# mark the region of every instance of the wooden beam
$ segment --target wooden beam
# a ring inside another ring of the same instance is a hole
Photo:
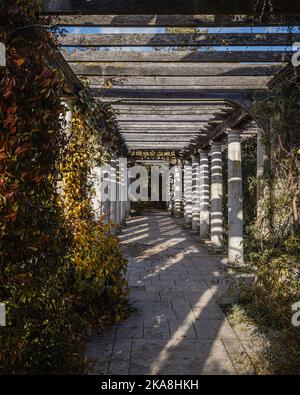
[[[150,137],[155,137],[166,136],[170,137],[175,136],[179,136],[183,138],[187,138],[190,137],[190,138],[201,133],[200,131],[186,132],[166,131],[163,130],[159,131],[147,131],[143,130],[142,132],[145,137],[149,136]],[[139,141],[141,137],[141,132],[135,131],[131,132],[127,131],[121,131],[122,136],[126,139],[126,138],[131,137],[137,138]]]
[[[132,90],[128,89],[127,90],[113,89],[115,88],[105,91],[105,97],[114,98],[188,98],[195,99],[193,98],[202,99],[220,99],[229,101],[243,106],[247,106],[252,99],[252,95],[256,90],[243,89],[242,91],[238,90],[223,89],[197,90],[172,90],[149,89]],[[103,91],[98,89],[91,89],[91,92],[95,97],[103,95]]]
[[[242,76],[238,77],[232,76],[224,76],[220,77],[216,76],[206,77],[187,77],[122,77],[118,78],[100,77],[89,77],[87,80],[91,87],[100,86],[107,86],[108,83],[114,87],[121,86],[140,86],[138,87],[147,86],[179,86],[188,87],[201,86],[240,86],[238,87],[256,85],[265,87],[270,80],[270,76]]]
[[[146,149],[150,150],[154,149],[158,150],[175,149],[179,150],[184,148],[186,145],[186,143],[180,143],[182,142],[174,143],[166,143],[158,144],[154,142],[152,143],[146,143],[148,144],[140,143],[134,143],[128,144],[128,148],[129,150],[140,149]]]
[[[272,12],[270,12],[270,7],[263,2],[257,2],[257,0],[249,0],[245,1],[235,0],[226,1],[222,0],[192,0],[154,0],[150,1],[140,0],[113,0],[92,0],[88,1],[60,0],[45,0],[44,7],[44,13],[53,15],[74,15],[79,14],[108,15],[118,14],[123,15],[141,15],[139,14],[151,15],[155,14],[160,15],[179,14],[192,15],[196,14],[229,15],[241,14],[250,15],[256,14],[291,15],[299,15],[299,0],[272,0]]]
[[[83,76],[272,76],[279,72],[285,65],[279,64],[258,64],[240,64],[222,63],[218,64],[212,63],[179,63],[181,64],[173,63],[152,63],[142,64],[137,62],[113,63],[114,62],[100,64],[94,63],[72,63],[71,61],[70,65],[73,71],[77,74]]]
[[[250,90],[267,89],[267,86],[265,85],[254,83],[250,85],[236,84],[230,85],[195,85],[181,86],[183,85],[169,85],[165,86],[153,85],[155,86],[150,85],[146,86],[147,85],[137,85],[121,86],[117,85],[113,86],[113,89],[120,92],[125,91],[141,91],[148,90],[150,91],[159,89],[162,93],[165,91],[171,91],[173,90],[178,92],[183,91],[202,91],[222,89],[223,90],[232,90],[232,91],[244,89]],[[112,88],[107,88],[102,86],[96,85],[91,85],[89,89],[104,92]],[[226,80],[226,77],[223,79]]]
[[[194,122],[207,121],[213,119],[215,115],[209,113],[205,115],[204,114],[200,115],[172,115],[166,114],[167,115],[156,114],[146,114],[148,115],[140,114],[142,115],[137,114],[127,115],[129,114],[123,115],[117,115],[117,119],[120,124],[124,122],[132,123],[135,122],[149,122],[153,121],[158,122],[175,122],[173,121],[180,122]]]
[[[4,43],[0,42],[0,67],[6,67],[6,48]]]
[[[205,63],[210,62],[214,63],[227,62],[232,62],[236,63],[243,62],[288,62],[292,56],[292,52],[276,51],[199,51],[151,51],[147,52],[133,51],[107,51],[91,49],[87,50],[73,49],[75,50],[61,50],[62,53],[66,60],[70,62],[78,62],[93,63],[95,64],[105,62],[137,62],[141,63],[150,62],[186,62]]]
[[[220,27],[261,26],[285,26],[300,25],[300,16],[285,17],[283,16],[266,15],[261,18],[256,18],[252,16],[242,15],[65,15],[54,17],[52,23],[62,26],[87,27],[200,27]]]
[[[175,136],[169,137],[171,136],[166,136],[162,135],[161,137],[153,136],[146,136],[142,134],[138,137],[134,136],[126,137],[125,139],[127,144],[134,143],[132,142],[139,143],[142,139],[142,142],[146,144],[147,143],[156,142],[154,143],[170,142],[170,138],[172,142],[181,143],[188,143],[194,136],[189,137]]]
[[[155,34],[68,34],[59,38],[59,42],[62,46],[83,47],[143,47],[147,46],[154,47],[186,47],[221,46],[288,46],[300,41],[300,34],[293,33],[289,34],[285,33],[229,33],[174,33],[157,33]]]
[[[179,115],[188,116],[193,116],[207,114],[223,114],[223,112],[221,111],[205,109],[205,110],[192,109],[188,110],[167,110],[169,111],[161,110],[156,110],[152,109],[146,110],[140,110],[132,109],[134,110],[129,110],[123,111],[117,110],[118,112],[121,116],[127,116],[129,117],[134,114],[140,116],[144,115],[145,116],[155,114],[164,117]]]

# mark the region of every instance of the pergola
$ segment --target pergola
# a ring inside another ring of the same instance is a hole
[[[94,97],[111,103],[116,110],[120,133],[124,140],[129,157],[139,159],[151,159],[153,151],[157,153],[157,157],[185,161],[186,174],[184,187],[185,223],[200,234],[201,241],[210,238],[213,251],[223,250],[222,230],[222,147],[227,144],[228,152],[229,249],[229,262],[243,262],[243,239],[241,153],[241,140],[258,134],[258,174],[263,166],[263,151],[259,136],[262,125],[258,125],[251,115],[251,109],[257,92],[268,89],[295,71],[289,62],[292,55],[290,48],[296,42],[300,42],[300,34],[292,32],[272,33],[243,32],[243,27],[256,26],[297,26],[300,21],[300,5],[298,0],[272,0],[272,8],[269,2],[253,0],[243,1],[201,0],[197,1],[181,0],[154,0],[150,2],[141,0],[111,0],[87,1],[57,0],[45,2],[45,14],[55,16],[55,23],[64,27],[126,27],[185,28],[202,27],[205,31],[169,30],[163,33],[127,34],[67,34],[60,39],[60,52],[57,56],[75,90],[80,86],[79,78],[83,77],[89,82],[90,90]],[[236,33],[219,32],[207,30],[214,27],[232,27],[239,28]],[[171,207],[175,215],[181,215],[180,202],[174,201]],[[270,49],[266,47],[287,47],[287,50]],[[198,180],[200,184],[199,196],[195,196],[197,190]],[[198,175],[196,164],[200,165],[200,171]]]

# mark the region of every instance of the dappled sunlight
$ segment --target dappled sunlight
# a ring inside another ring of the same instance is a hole
[[[168,359],[173,349],[177,347],[181,342],[183,342],[185,337],[193,325],[193,322],[195,319],[194,311],[192,309],[187,315],[185,319],[181,322],[169,341],[168,341],[163,349],[160,353],[157,358],[151,366],[150,370],[150,374],[154,375],[159,373]],[[204,292],[208,293],[211,291],[207,290]]]
[[[186,373],[193,374],[208,373],[236,374],[234,364],[229,355],[233,349],[240,346],[239,341],[220,308],[217,300],[223,279],[222,259],[209,255],[205,247],[200,247],[182,226],[182,220],[172,218],[161,212],[152,212],[143,220],[147,226],[147,241],[130,219],[124,231],[124,240],[120,236],[120,241],[131,258],[131,263],[128,273],[129,285],[131,289],[129,300],[134,309],[128,320],[119,324],[116,334],[116,339],[111,358],[109,373],[113,374],[118,365],[125,363],[130,374],[175,374]],[[130,360],[119,359],[117,352],[127,349],[128,341],[132,342]]]

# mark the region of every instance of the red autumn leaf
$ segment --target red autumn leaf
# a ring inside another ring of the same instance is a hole
[[[7,218],[8,221],[13,222],[16,220],[17,214],[16,213],[12,213],[8,215]]]
[[[18,156],[24,153],[29,150],[30,146],[29,144],[24,144],[24,145],[19,147],[15,150],[15,154]]]
[[[33,178],[33,182],[37,183],[36,184],[40,183],[41,179],[42,181],[42,176],[41,175],[37,175]]]

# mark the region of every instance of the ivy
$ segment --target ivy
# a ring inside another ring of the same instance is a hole
[[[0,327],[0,373],[30,373],[34,374],[65,373],[83,373],[82,340],[89,329],[96,325],[100,328],[109,321],[119,320],[124,313],[124,300],[127,290],[123,275],[126,268],[126,261],[119,250],[116,238],[108,235],[108,229],[100,222],[95,221],[90,206],[91,189],[88,176],[93,165],[105,160],[118,143],[115,120],[112,109],[92,100],[85,91],[80,93],[73,121],[74,135],[66,136],[62,131],[62,115],[65,111],[60,99],[64,94],[65,81],[61,72],[50,64],[53,51],[53,37],[60,32],[55,31],[49,32],[40,26],[50,26],[50,20],[39,16],[41,2],[34,0],[19,0],[15,2],[5,0],[1,2],[0,19],[0,41],[5,43],[7,51],[7,68],[0,71],[0,301],[6,303],[7,327]],[[61,183],[65,189],[65,197],[60,196],[58,187]]]

